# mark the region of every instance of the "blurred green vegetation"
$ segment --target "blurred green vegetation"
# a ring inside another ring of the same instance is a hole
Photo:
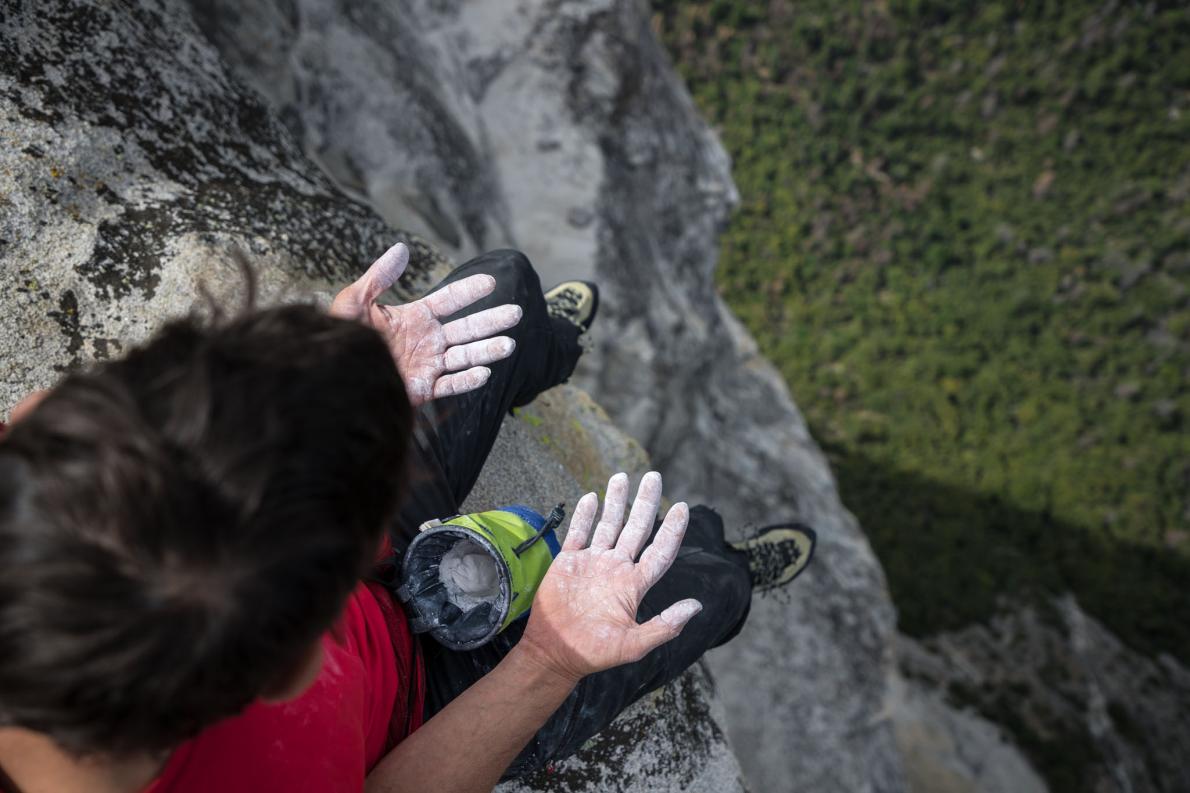
[[[886,570],[903,631],[921,637],[985,620],[1011,602],[1067,590],[1130,645],[1147,653],[1168,652],[1190,664],[1190,115],[1190,10],[1183,4],[1036,2],[654,0],[654,22],[702,111],[718,129],[732,157],[742,204],[723,239],[718,279],[722,293],[784,375],[834,466],[845,502],[861,519]],[[1055,791],[1087,790],[1096,745],[1075,726],[1040,731],[1019,716],[1010,691],[951,692],[1009,730]]]
[[[654,23],[693,94],[731,153],[743,203],[724,236],[718,278],[722,294],[778,366],[835,466],[844,500],[862,521],[886,569],[904,631],[921,636],[983,620],[1008,601],[1067,590],[1134,648],[1190,659],[1190,44],[1190,12],[1184,3],[1021,2],[653,0]]]

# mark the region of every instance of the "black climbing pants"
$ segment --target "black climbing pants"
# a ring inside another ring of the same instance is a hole
[[[503,303],[516,303],[525,310],[521,322],[508,333],[517,341],[512,358],[492,365],[492,379],[478,391],[436,401],[419,415],[411,469],[414,485],[393,532],[394,547],[402,551],[423,521],[456,514],[476,481],[498,434],[501,423],[511,408],[527,404],[541,392],[568,379],[581,355],[577,329],[568,322],[548,316],[539,278],[524,254],[504,249],[485,254],[457,268],[439,287],[477,272],[493,275],[497,282],[495,293],[456,315],[461,316]],[[703,603],[703,611],[691,620],[678,638],[658,648],[641,660],[584,678],[506,771],[505,778],[527,775],[574,753],[636,699],[676,678],[709,649],[732,639],[744,625],[752,597],[745,557],[725,544],[721,518],[708,507],[694,506],[682,548],[669,572],[645,595],[637,619],[643,622],[678,600],[694,596]],[[517,621],[488,644],[471,651],[450,651],[425,635],[420,638],[427,676],[426,720],[492,669],[521,637],[526,620]]]

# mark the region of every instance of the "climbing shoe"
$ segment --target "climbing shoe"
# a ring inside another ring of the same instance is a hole
[[[598,309],[599,299],[598,287],[594,283],[576,280],[563,282],[548,290],[545,294],[548,313],[552,316],[563,319],[578,327],[583,334],[588,332],[593,322]]]
[[[754,591],[765,591],[782,586],[793,580],[811,561],[816,543],[816,535],[813,530],[799,523],[790,523],[763,527],[750,539],[731,543],[732,547],[747,555]]]

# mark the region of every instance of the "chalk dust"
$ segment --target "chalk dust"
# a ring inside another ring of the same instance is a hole
[[[500,576],[497,562],[481,546],[470,540],[462,540],[454,545],[442,558],[439,569],[439,578],[445,587],[450,600],[463,611],[467,611],[485,602],[495,603],[500,597]]]

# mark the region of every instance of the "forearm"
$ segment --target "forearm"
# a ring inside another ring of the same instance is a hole
[[[367,793],[397,793],[432,790],[443,793],[486,793],[493,788],[508,765],[570,693],[577,681],[552,672],[528,650],[518,645],[498,665],[384,757],[367,778]]]

